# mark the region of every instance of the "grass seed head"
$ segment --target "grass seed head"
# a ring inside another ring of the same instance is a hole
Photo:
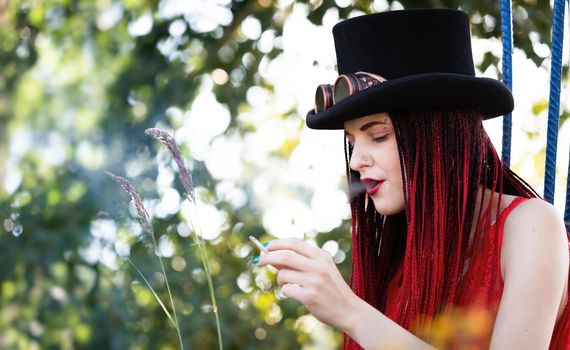
[[[126,179],[120,176],[118,176],[108,171],[104,172],[114,181],[118,183],[127,194],[131,197],[131,201],[135,208],[140,221],[143,226],[144,230],[151,235],[154,241],[154,232],[152,226],[150,222],[150,217],[146,209],[143,204],[142,200],[140,196],[135,190],[131,183]]]
[[[183,159],[180,151],[173,137],[169,133],[164,130],[156,128],[150,128],[145,130],[145,134],[146,134],[158,140],[164,144],[168,149],[171,154],[177,165],[178,170],[179,174],[179,178],[185,190],[187,196],[190,201],[195,202],[195,194],[193,186],[191,173],[185,163]]]

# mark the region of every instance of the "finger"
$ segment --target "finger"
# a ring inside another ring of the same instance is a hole
[[[269,252],[261,255],[257,264],[257,266],[261,266],[270,265],[278,269],[288,269],[300,271],[306,271],[310,269],[312,265],[311,260],[290,250],[279,250],[277,251]]]
[[[286,250],[291,250],[299,254],[308,258],[315,259],[321,258],[328,252],[324,251],[318,247],[303,240],[295,238],[286,238],[284,239],[278,239],[270,241],[267,247],[267,251]]]
[[[307,286],[310,281],[306,273],[301,272],[287,269],[283,269],[278,272],[277,277],[277,282],[280,287],[286,284],[294,284],[302,286]]]
[[[299,285],[293,284],[284,284],[281,288],[281,294],[288,298],[294,299],[304,304],[306,299],[307,299],[307,289]]]

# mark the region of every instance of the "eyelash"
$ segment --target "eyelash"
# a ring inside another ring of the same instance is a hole
[[[388,134],[375,138],[372,139],[373,142],[377,142],[377,143],[385,141],[389,136],[389,134]],[[349,143],[351,147],[354,147],[354,142],[350,140],[348,140]]]
[[[376,142],[380,142],[385,141],[388,137],[388,135],[385,135],[380,137],[374,138],[373,137],[373,141]]]

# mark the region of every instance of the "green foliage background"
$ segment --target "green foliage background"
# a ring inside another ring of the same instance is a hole
[[[218,101],[229,109],[232,120],[224,135],[245,136],[256,131],[256,125],[236,118],[240,111],[251,109],[246,96],[249,87],[260,86],[272,92],[272,86],[256,72],[263,60],[273,60],[282,53],[278,44],[269,52],[261,52],[257,41],[244,37],[239,25],[251,15],[259,21],[262,31],[272,31],[278,39],[294,4],[267,0],[187,1],[197,6],[207,5],[228,7],[232,15],[231,22],[202,33],[187,25],[167,56],[158,47],[172,37],[169,29],[173,21],[187,20],[182,16],[160,17],[160,0],[70,0],[20,1],[0,0],[0,180],[4,182],[16,168],[22,176],[18,186],[10,191],[0,186],[0,276],[0,349],[177,349],[177,336],[163,312],[133,270],[119,258],[114,258],[116,267],[86,257],[85,251],[94,244],[114,253],[117,240],[129,246],[131,258],[142,269],[165,301],[166,291],[156,257],[136,232],[139,228],[128,206],[128,198],[101,172],[106,169],[123,175],[127,166],[138,166],[134,184],[145,198],[156,199],[160,196],[154,181],[158,174],[157,165],[171,167],[163,149],[143,134],[144,129],[158,125],[175,131],[181,123],[166,111],[172,106],[187,111],[215,68],[229,73],[229,82],[211,87]],[[200,198],[224,213],[226,219],[222,234],[207,244],[218,301],[225,349],[256,349],[335,348],[342,342],[339,332],[311,323],[304,308],[294,301],[280,299],[270,282],[276,277],[269,271],[253,273],[249,260],[255,252],[248,252],[247,236],[252,234],[268,241],[261,219],[264,209],[251,194],[253,165],[246,164],[246,176],[236,184],[247,194],[245,203],[237,207],[218,195],[217,184],[202,161],[191,161],[191,150],[183,148],[184,157],[190,162]],[[176,301],[186,348],[216,349],[216,331],[200,260],[191,239],[178,234],[183,217],[179,214],[153,219],[157,236],[167,235],[175,247],[166,267]],[[540,43],[550,44],[551,12],[548,0],[514,0],[515,44],[539,65],[546,59],[535,54],[529,34],[535,32]],[[412,0],[403,2],[404,8],[433,7],[463,8],[470,14],[475,37],[500,37],[499,1]],[[354,1],[348,7],[340,7],[333,1],[299,1],[309,7],[309,20],[318,25],[327,11],[336,7],[341,19],[358,12],[372,12],[373,1]],[[350,256],[349,226],[347,221],[337,229],[316,235],[318,245],[333,239]],[[147,13],[154,19],[151,31],[141,37],[129,34],[129,24]],[[95,224],[117,225],[117,235],[111,239],[92,235]],[[285,163],[298,140],[292,138],[270,157]],[[267,117],[295,120],[302,130],[304,111],[291,110],[284,114]],[[119,15],[111,27],[103,27],[98,21],[111,6]],[[60,146],[59,161],[51,161],[46,151],[55,139]],[[498,58],[488,51],[480,69],[498,65]],[[338,265],[348,277],[349,258]],[[298,196],[311,199],[305,188],[297,188]],[[21,224],[24,232],[15,235],[11,225]],[[397,8],[399,3],[389,0],[386,4]]]

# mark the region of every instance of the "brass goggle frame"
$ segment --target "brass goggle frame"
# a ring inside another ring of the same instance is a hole
[[[338,77],[333,85],[329,84],[322,84],[318,86],[315,95],[315,114],[324,111],[345,98],[352,95],[357,92],[362,91],[385,81],[387,80],[381,76],[372,73],[364,72],[343,74]]]

